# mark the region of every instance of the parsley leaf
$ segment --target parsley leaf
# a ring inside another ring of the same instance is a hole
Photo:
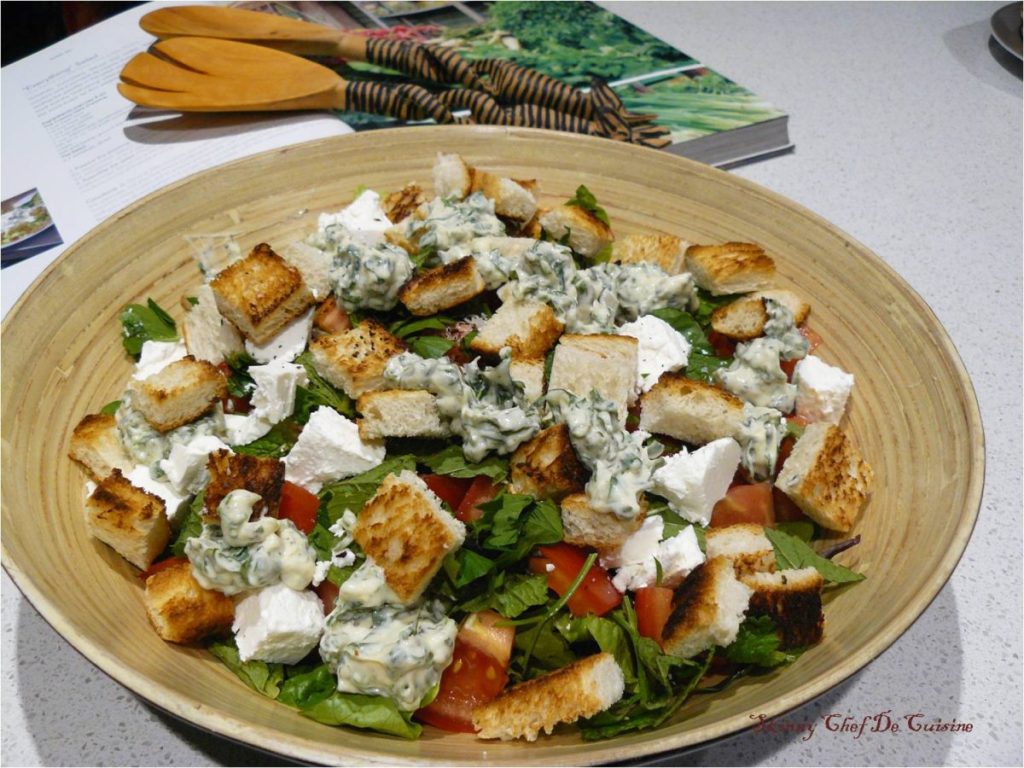
[[[189,538],[201,536],[202,530],[202,516],[204,508],[205,490],[196,495],[190,503],[177,537],[170,549],[173,555],[181,557],[185,556],[185,546]]]
[[[445,355],[451,348],[455,346],[455,342],[440,336],[419,336],[408,340],[409,347],[415,353],[421,357],[429,359],[434,358],[439,358]]]
[[[455,323],[455,319],[444,315],[435,315],[423,318],[416,317],[403,319],[393,322],[389,327],[389,332],[403,340],[427,330],[443,330]]]
[[[684,375],[688,378],[711,384],[717,383],[715,372],[730,365],[731,360],[710,355],[690,353]]]
[[[320,520],[327,528],[338,520],[347,508],[354,513],[358,514],[367,501],[375,495],[380,485],[389,474],[397,474],[405,470],[415,471],[416,461],[414,456],[405,455],[388,458],[377,467],[361,474],[326,486],[320,492],[321,508]]]
[[[115,415],[119,408],[120,408],[121,402],[120,400],[115,400],[105,405],[100,409],[99,413],[102,415]]]
[[[509,576],[502,572],[493,573],[485,591],[460,605],[458,609],[470,612],[476,612],[490,609],[495,610],[507,619],[514,619],[530,608],[546,604],[549,599],[546,575],[513,574]]]
[[[417,457],[418,463],[427,467],[435,474],[459,478],[472,478],[483,475],[487,477],[496,483],[502,482],[507,476],[509,471],[508,460],[493,454],[488,455],[483,461],[476,463],[470,462],[465,458],[461,445],[451,445],[431,455]]]
[[[794,661],[800,653],[787,653],[779,650],[780,640],[773,621],[769,616],[752,616],[746,618],[741,625],[734,642],[724,650],[726,657],[734,663],[751,664],[765,668],[769,668]]]
[[[307,385],[296,388],[296,404],[293,414],[293,418],[302,425],[306,422],[313,410],[321,406],[327,406],[333,408],[344,416],[351,417],[355,416],[355,408],[353,400],[333,386],[318,374],[314,366],[311,353],[307,351],[300,354],[294,361],[302,365],[306,372],[308,379]]]
[[[610,226],[610,221],[607,213],[603,208],[598,205],[596,198],[585,185],[580,185],[576,190],[574,197],[567,201],[567,205],[577,206],[593,214],[595,218],[605,224]]]
[[[826,581],[835,584],[851,583],[863,580],[866,576],[820,556],[808,544],[797,537],[776,529],[766,528],[765,534],[771,542],[776,556],[777,565],[780,570],[814,567]]]
[[[122,343],[127,352],[133,356],[138,356],[145,341],[175,341],[179,338],[174,320],[153,299],[148,299],[146,305],[130,304],[123,309],[120,316],[122,327]]]

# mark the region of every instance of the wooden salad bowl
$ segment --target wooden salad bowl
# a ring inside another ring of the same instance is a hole
[[[674,156],[606,140],[534,130],[471,126],[410,128],[355,134],[271,151],[199,174],[148,196],[108,219],[62,255],[19,301],[3,323],[2,410],[2,562],[23,593],[54,628],[97,666],[149,702],[204,729],[302,762],[532,764],[615,762],[707,742],[749,728],[751,712],[777,716],[829,690],[879,655],[915,621],[946,582],[966,547],[978,512],[984,476],[983,432],[973,388],[953,344],[929,307],[893,270],[863,246],[809,210],[741,178]],[[868,575],[865,582],[827,591],[825,639],[788,668],[738,682],[721,695],[693,697],[674,720],[656,730],[587,744],[570,728],[534,742],[488,742],[427,728],[418,742],[323,725],[252,691],[204,650],[163,643],[147,621],[137,572],[109,548],[87,537],[82,515],[85,473],[67,457],[69,436],[78,419],[120,396],[132,365],[120,346],[118,314],[124,304],[152,297],[181,318],[180,299],[201,280],[194,254],[229,233],[244,251],[263,241],[282,246],[314,229],[319,211],[340,209],[361,184],[385,193],[416,179],[429,189],[436,152],[460,152],[470,164],[516,178],[537,178],[545,201],[567,200],[584,183],[608,211],[616,233],[666,231],[696,242],[755,241],[777,260],[780,286],[797,291],[813,305],[809,323],[826,341],[817,354],[857,375],[845,427],[876,473],[876,490],[857,529],[863,541],[838,559]]]

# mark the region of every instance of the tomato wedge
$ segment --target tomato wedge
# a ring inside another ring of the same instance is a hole
[[[324,614],[327,615],[334,609],[340,590],[338,586],[327,579],[318,584],[314,589],[321,600],[323,605]]]
[[[431,704],[416,711],[415,715],[418,720],[446,731],[473,733],[472,714],[475,708],[492,700],[504,689],[508,679],[505,667],[499,661],[463,639],[461,631],[455,642],[452,661],[442,674],[438,695]]]
[[[708,341],[713,348],[716,356],[721,357],[731,357],[735,354],[736,342],[732,339],[716,331],[711,330],[708,335]]]
[[[730,488],[725,497],[715,504],[709,527],[722,527],[743,523],[751,523],[772,528],[776,524],[773,505],[772,485],[769,481],[764,483],[735,485]]]
[[[635,592],[635,605],[639,635],[650,638],[661,644],[663,630],[672,610],[673,589],[655,586],[642,588]]]
[[[291,520],[299,530],[308,535],[313,529],[316,523],[320,503],[318,497],[298,485],[286,481],[283,483],[278,515],[279,518]]]
[[[180,556],[171,556],[160,561],[153,563],[150,567],[139,574],[139,578],[144,581],[150,576],[172,566],[182,563],[188,562],[187,558]]]
[[[469,614],[459,632],[459,637],[472,646],[494,658],[506,668],[509,663],[515,636],[515,626],[499,626],[500,622],[504,621],[503,617],[495,611],[487,610],[481,612]]]
[[[456,517],[464,523],[472,522],[482,517],[483,511],[479,509],[479,505],[495,498],[500,490],[500,486],[492,482],[488,477],[482,475],[475,477],[455,511]]]
[[[454,510],[456,510],[472,484],[472,480],[433,474],[425,474],[420,476],[431,491]]]
[[[547,574],[548,587],[561,596],[565,594],[580,572],[586,559],[586,554],[582,549],[566,543],[540,547],[537,554],[530,559],[529,566],[532,572],[538,574],[543,573]],[[601,616],[619,605],[623,597],[615,588],[606,570],[595,562],[567,604],[573,615],[582,616],[591,613]]]

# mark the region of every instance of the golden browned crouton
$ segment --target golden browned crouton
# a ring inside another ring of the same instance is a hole
[[[529,358],[542,358],[556,342],[564,329],[564,324],[558,321],[551,306],[545,303],[529,300],[511,299],[504,302],[499,308],[485,323],[470,343],[470,348],[481,354],[496,357],[503,347],[510,347],[514,357]]]
[[[524,358],[513,356],[509,368],[510,375],[513,380],[523,384],[524,388],[524,396],[529,403],[543,396],[545,387],[544,381],[545,363],[544,357]]]
[[[423,271],[412,278],[405,284],[399,293],[399,299],[414,316],[429,316],[461,304],[483,293],[485,289],[485,283],[477,268],[475,259],[470,255],[456,261]]]
[[[775,273],[775,263],[760,246],[750,243],[729,242],[719,245],[691,245],[686,252],[686,265],[698,286],[716,295],[748,292],[769,287]]]
[[[210,284],[215,296],[219,312],[229,320],[249,339],[257,344],[265,344],[289,323],[303,313],[313,303],[313,297],[305,284],[299,271],[279,256],[265,243],[261,243],[246,257],[231,264],[219,273]]]
[[[227,395],[227,380],[218,368],[210,362],[188,356],[169,364],[156,373],[140,381],[134,379],[129,386],[133,394],[133,405],[156,430],[164,432],[194,421],[212,408],[214,404]]]
[[[625,264],[635,264],[648,263],[656,265],[672,276],[685,271],[685,253],[690,244],[678,236],[662,234],[630,234],[615,242],[611,261]]]
[[[311,342],[310,349],[315,370],[333,385],[340,388],[350,397],[356,398],[367,392],[385,388],[384,372],[389,360],[407,350],[405,343],[376,321],[366,319],[352,329],[318,338]]]
[[[118,434],[115,417],[111,415],[93,414],[85,416],[74,429],[70,440],[69,457],[84,465],[96,481],[106,477],[116,468],[128,473],[134,465],[125,452]]]
[[[742,523],[729,526],[709,528],[705,533],[706,543],[706,554],[708,559],[721,556],[732,561],[738,576],[759,572],[771,572],[775,570],[776,560],[773,546],[765,534],[763,526],[747,523]]]
[[[435,395],[425,390],[402,390],[392,389],[365,393],[357,400],[357,409],[362,416],[357,422],[361,439],[365,441],[391,437],[445,437],[451,434],[447,422],[441,418]]]
[[[134,486],[115,467],[109,475],[101,480],[86,501],[85,508],[86,528],[91,535],[110,546],[129,562],[141,569],[149,568],[156,556],[167,546],[171,534],[164,503],[160,498]]]
[[[382,201],[381,206],[390,222],[397,223],[402,221],[414,213],[417,208],[427,199],[421,187],[415,183],[409,183],[401,189],[388,194]]]
[[[747,610],[752,590],[737,579],[732,562],[723,556],[710,559],[690,573],[674,593],[672,611],[664,627],[662,645],[666,653],[684,658],[690,658],[715,645],[726,647],[734,641]]]
[[[754,591],[750,600],[749,615],[767,615],[773,620],[780,637],[780,648],[785,649],[809,646],[820,641],[823,633],[824,621],[821,598],[823,579],[819,572],[811,566],[803,569],[789,569],[771,573],[755,573],[740,577],[742,582]]]
[[[579,546],[591,547],[602,552],[617,550],[629,536],[639,529],[646,514],[646,504],[641,497],[641,513],[632,519],[623,519],[612,513],[594,509],[589,503],[585,493],[575,493],[564,497],[560,506],[565,542]]]
[[[591,391],[596,390],[602,397],[615,403],[618,408],[620,421],[625,424],[628,405],[633,400],[635,392],[638,351],[638,340],[629,336],[606,334],[564,334],[555,348],[548,390],[564,389],[579,397],[589,397]]]
[[[510,460],[511,492],[559,501],[569,494],[582,492],[588,472],[580,462],[571,444],[567,424],[557,424],[542,431],[516,449]]]
[[[640,428],[651,433],[664,434],[695,445],[701,445],[723,437],[733,437],[738,430],[742,420],[743,402],[732,394],[706,383],[689,379],[679,374],[664,373],[652,389],[641,397]]]
[[[284,463],[277,459],[238,454],[222,449],[210,453],[208,460],[208,468],[210,475],[210,481],[206,489],[204,500],[206,518],[218,518],[218,505],[232,491],[242,489],[258,494],[262,500],[255,510],[275,516],[279,505],[284,478],[285,468]]]
[[[565,204],[548,211],[540,219],[541,227],[557,242],[568,234],[568,244],[574,251],[587,258],[592,258],[616,239],[610,227],[599,219],[591,212],[580,206]]]
[[[801,324],[806,320],[811,307],[795,294],[786,290],[768,290],[755,292],[716,309],[712,314],[711,321],[712,328],[719,333],[738,341],[746,341],[763,335],[768,316],[766,300],[771,299],[785,307],[793,314],[795,324]]]
[[[183,301],[186,311],[182,327],[184,339],[188,353],[198,360],[204,360],[216,365],[224,361],[227,356],[244,351],[243,339],[235,326],[221,315],[213,292],[209,285],[204,284],[190,291]]]
[[[219,592],[205,589],[193,578],[190,562],[182,561],[166,567],[149,576],[146,580],[144,598],[147,613],[158,634],[166,641],[185,644],[195,642],[209,636],[229,632],[234,616],[234,603],[230,598]]]
[[[383,570],[386,583],[404,604],[409,604],[418,599],[440,567],[445,556],[460,547],[465,537],[465,526],[442,508],[440,501],[417,475],[409,470],[396,475],[388,475],[374,496],[364,505],[353,533],[355,540],[369,557]]]

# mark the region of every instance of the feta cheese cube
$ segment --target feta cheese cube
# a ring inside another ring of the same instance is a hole
[[[330,407],[322,406],[311,414],[296,443],[284,460],[286,466],[285,479],[301,486],[313,493],[318,493],[324,482],[349,477],[369,470],[381,464],[386,456],[383,441],[364,441],[360,438],[357,425]]]
[[[720,438],[691,453],[684,450],[666,459],[664,465],[653,474],[653,492],[664,497],[672,510],[688,521],[704,526],[708,526],[715,503],[725,496],[740,461],[741,453],[739,445],[733,438]]]
[[[662,583],[666,586],[677,586],[694,569],[705,561],[705,554],[700,548],[695,529],[692,525],[682,530],[679,534],[663,541],[659,545],[657,558],[662,568],[663,574]]]
[[[185,443],[173,442],[168,458],[160,460],[159,465],[166,476],[168,483],[176,493],[187,496],[196,493],[208,480],[206,469],[209,453],[229,447],[214,435],[200,435]]]
[[[361,194],[348,206],[338,213],[321,213],[318,220],[318,227],[322,231],[333,225],[339,225],[345,228],[354,239],[371,246],[383,242],[383,233],[392,226],[381,206],[379,194],[371,190],[366,190]]]
[[[618,330],[618,334],[632,337],[638,339],[637,391],[647,392],[655,385],[662,373],[678,370],[686,365],[691,347],[689,341],[664,320],[652,315],[645,315],[632,322],[623,324]]]
[[[149,468],[143,465],[136,465],[125,477],[135,486],[162,499],[165,505],[165,512],[169,521],[175,521],[188,499],[189,494],[179,494],[169,485],[153,479]]]
[[[640,529],[628,538],[615,553],[601,558],[602,566],[618,568],[611,581],[616,589],[622,593],[656,585],[660,565],[661,573],[661,584],[665,586],[676,586],[695,568],[705,561],[704,553],[700,549],[693,526],[688,526],[678,534],[663,541],[658,542],[663,532],[663,519],[657,515],[646,518]]]
[[[324,629],[324,619],[322,603],[315,593],[308,591],[297,591],[283,584],[277,584],[250,594],[236,605],[233,629],[241,661],[248,661],[254,659],[274,663],[294,664],[302,660],[318,643]]]
[[[233,446],[241,446],[250,443],[266,434],[273,425],[250,412],[249,414],[224,414],[225,430],[228,443]]]
[[[822,422],[837,424],[841,419],[854,383],[854,376],[837,367],[829,365],[816,356],[808,355],[796,365],[793,380],[797,387],[796,406],[796,414],[812,422]]]
[[[640,528],[633,533],[615,550],[602,555],[600,559],[601,565],[606,568],[619,568],[626,565],[640,563],[652,557],[656,552],[662,537],[664,527],[662,518],[657,515],[652,515],[645,518]]]
[[[257,344],[247,339],[245,343],[246,350],[258,363],[270,363],[277,360],[290,362],[303,352],[308,342],[312,326],[314,308],[310,308],[306,312],[284,327],[282,331],[269,341],[264,344]]]
[[[254,415],[271,424],[275,424],[290,416],[293,411],[297,386],[304,386],[309,382],[305,367],[279,359],[263,366],[251,366],[247,371],[257,385],[250,399]]]
[[[135,366],[132,378],[136,380],[143,380],[158,372],[171,363],[184,358],[188,353],[183,341],[165,342],[148,340],[143,343],[139,359]]]

